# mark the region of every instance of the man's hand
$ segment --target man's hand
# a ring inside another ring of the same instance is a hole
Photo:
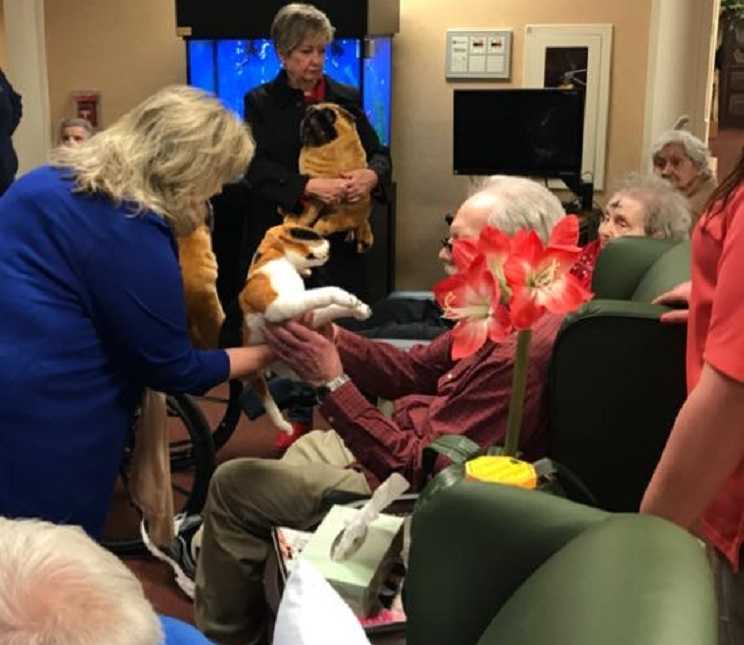
[[[371,192],[377,185],[378,181],[378,177],[375,171],[365,168],[342,173],[341,177],[347,181],[346,188],[346,201],[350,203],[355,203],[371,193]]]
[[[652,301],[654,304],[658,304],[670,306],[677,306],[684,305],[684,308],[679,308],[661,315],[660,320],[662,323],[675,324],[686,324],[689,316],[689,306],[691,290],[691,282],[688,281],[681,284],[669,291],[662,294]]]
[[[332,322],[328,322],[318,327],[315,327],[314,322],[314,313],[310,311],[297,318],[296,320],[303,325],[308,328],[315,331],[329,340],[334,343],[337,335],[337,327]]]
[[[273,351],[276,357],[293,369],[302,380],[313,386],[319,386],[343,374],[343,367],[337,349],[333,343],[324,336],[296,321],[290,321],[280,325],[267,325],[264,331],[265,338],[268,345]]]

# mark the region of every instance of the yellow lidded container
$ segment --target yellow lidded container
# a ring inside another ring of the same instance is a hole
[[[530,463],[512,457],[495,455],[497,456],[481,456],[467,462],[465,466],[465,474],[467,479],[511,485],[528,489],[536,489],[538,476],[534,466]]]

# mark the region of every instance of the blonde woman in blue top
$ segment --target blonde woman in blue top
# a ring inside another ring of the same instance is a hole
[[[18,180],[0,200],[0,480],[0,516],[39,517],[56,522],[82,525],[93,537],[99,535],[105,519],[126,437],[145,386],[170,393],[203,391],[231,377],[244,375],[263,365],[269,354],[265,347],[207,351],[193,350],[187,332],[185,308],[174,234],[187,233],[202,220],[204,202],[231,179],[244,173],[255,147],[246,126],[212,96],[194,88],[175,86],[158,91],[101,133],[78,146],[56,148],[51,165],[38,168]]]

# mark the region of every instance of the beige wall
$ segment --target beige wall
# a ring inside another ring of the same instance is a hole
[[[443,275],[434,257],[438,240],[446,233],[441,215],[457,206],[467,190],[467,179],[452,175],[452,94],[454,88],[468,88],[521,86],[525,24],[547,23],[609,23],[614,24],[607,154],[607,186],[626,171],[639,169],[641,159],[650,5],[648,0],[554,0],[548,2],[526,2],[522,0],[459,0],[401,0],[401,29],[394,41],[393,138],[395,177],[398,184],[398,244],[396,286],[403,289],[426,288]],[[511,83],[498,82],[482,83],[445,82],[444,74],[444,41],[447,28],[471,28],[504,27],[514,29]]]
[[[101,119],[105,126],[163,85],[186,82],[185,51],[183,41],[175,35],[175,0],[100,0],[85,2],[78,0],[45,0],[46,44],[47,52],[51,119],[54,125],[73,112],[71,93],[77,90],[98,90],[101,94]]]
[[[444,44],[446,28],[469,27],[509,27],[514,29],[511,86],[521,86],[524,26],[529,23],[612,23],[614,28],[608,135],[607,177],[609,185],[624,172],[640,167],[641,158],[650,11],[649,0],[553,0],[534,4],[523,0],[401,0],[401,31],[394,39],[393,149],[398,198],[397,288],[427,288],[442,275],[435,258],[438,241],[445,233],[441,215],[457,206],[465,194],[467,180],[451,175],[452,90],[456,87],[505,87],[504,83],[447,83],[444,78]],[[185,81],[185,53],[182,41],[175,36],[174,0],[99,0],[90,3],[77,0],[45,0],[45,10],[51,119],[55,123],[72,110],[70,92],[80,89],[101,91],[104,126],[161,85]]]
[[[3,3],[0,1],[0,68],[7,69],[6,35],[5,28],[4,7]]]

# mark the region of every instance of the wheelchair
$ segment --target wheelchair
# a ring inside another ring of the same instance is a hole
[[[184,394],[169,395],[166,399],[170,442],[171,485],[173,490],[175,513],[199,514],[205,503],[211,477],[215,468],[216,452],[230,439],[238,424],[242,411],[240,400],[244,385],[239,381],[233,380],[228,383],[227,398],[208,395],[200,397]],[[131,529],[122,535],[120,529],[115,528],[107,533],[101,541],[104,546],[119,556],[143,555],[147,552],[138,531],[134,535]],[[134,431],[136,419],[125,448],[120,467],[120,478],[126,503],[130,505],[139,519],[139,511],[131,501],[128,488],[131,462],[136,437]],[[200,406],[201,401],[225,406],[218,423],[212,428]]]

